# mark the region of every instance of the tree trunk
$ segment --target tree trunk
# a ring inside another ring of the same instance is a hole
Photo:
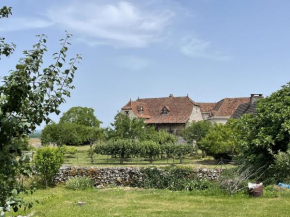
[[[91,155],[90,153],[91,163],[95,162],[94,161],[94,157],[93,148],[93,143],[91,140],[90,143]]]
[[[183,164],[183,157],[180,157],[180,164]]]
[[[153,163],[153,159],[154,158],[150,157],[149,161],[152,166]]]
[[[120,164],[123,164],[124,160],[124,158],[120,157]]]

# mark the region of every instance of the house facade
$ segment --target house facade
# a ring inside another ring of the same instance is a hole
[[[139,98],[135,101],[130,100],[121,110],[121,113],[128,115],[132,118],[142,118],[149,125],[155,126],[157,130],[165,130],[171,133],[178,134],[189,124],[194,121],[199,121],[203,120],[200,109],[200,106],[195,103],[189,96],[181,97],[174,97],[171,93],[169,97],[157,98],[147,98],[141,99]]]
[[[174,97],[171,93],[169,97],[155,98],[139,98],[134,101],[130,100],[121,110],[121,113],[125,114],[132,118],[142,118],[149,125],[153,125],[158,130],[164,130],[177,135],[191,123],[203,120],[209,121],[213,123],[225,124],[230,117],[238,118],[238,115],[242,115],[243,113],[255,111],[255,103],[257,99],[264,96],[261,94],[252,94],[251,97],[231,98],[225,98],[215,103],[208,103],[194,102],[188,95],[184,97]]]

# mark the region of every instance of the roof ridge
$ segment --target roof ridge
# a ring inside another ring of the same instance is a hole
[[[222,99],[242,99],[251,98],[249,97],[227,97],[225,98]]]
[[[216,102],[194,102],[197,103],[203,103],[212,104],[216,104]]]
[[[176,96],[172,97],[159,97],[145,98],[139,98],[136,100],[150,99],[158,99],[171,98],[190,98],[187,96],[179,96],[175,97]]]

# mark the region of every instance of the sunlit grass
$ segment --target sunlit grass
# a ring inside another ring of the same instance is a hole
[[[95,189],[83,191],[76,191],[68,190],[61,186],[44,190],[39,190],[27,199],[38,199],[41,203],[36,205],[29,211],[16,213],[20,216],[34,212],[34,216],[42,217],[93,216],[136,216],[140,217],[151,216],[205,216],[213,217],[220,216],[235,216],[239,217],[250,216],[278,217],[289,216],[290,210],[289,204],[290,200],[290,196],[274,198],[276,197],[267,196],[260,198],[251,198],[245,195],[239,195],[232,198],[226,195],[208,195],[202,192],[173,192],[166,190],[149,190],[129,188],[123,188]],[[77,201],[82,201],[86,204],[82,206],[77,205]]]

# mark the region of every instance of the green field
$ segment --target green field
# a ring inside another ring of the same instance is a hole
[[[97,189],[82,191],[76,191],[68,190],[61,186],[44,190],[38,190],[30,199],[34,198],[38,199],[40,203],[24,213],[20,211],[17,215],[26,215],[33,212],[33,217],[86,217],[95,216],[99,217],[106,216],[134,216],[138,217],[153,216],[162,216],[167,217],[174,216],[193,216],[197,217],[205,216],[214,217],[218,216],[243,217],[249,216],[262,217],[278,217],[289,216],[290,210],[290,195],[288,191],[282,196],[269,195],[266,191],[264,198],[251,198],[243,194],[234,196],[233,198],[222,194],[218,196],[205,192],[200,191],[190,192],[173,192],[166,190],[150,190],[130,188],[119,188]],[[77,201],[82,201],[86,204],[82,206],[77,205]]]
[[[91,163],[91,160],[88,155],[89,146],[74,146],[78,151],[74,157],[66,156],[65,160],[64,165],[83,166],[111,167],[113,166],[146,166],[150,165],[149,162],[142,158],[131,158],[124,162],[124,164],[120,165],[120,161],[119,158],[112,158],[111,156],[99,155],[94,155],[94,163]],[[202,159],[198,159],[194,156],[187,156],[184,160],[184,164],[194,167],[218,168],[220,168],[217,161],[211,158]],[[171,159],[158,160],[154,161],[152,165],[159,166],[168,165],[173,163],[178,164],[180,163],[179,159],[175,159],[169,158]],[[232,164],[223,165],[224,168],[229,168],[234,166]]]

